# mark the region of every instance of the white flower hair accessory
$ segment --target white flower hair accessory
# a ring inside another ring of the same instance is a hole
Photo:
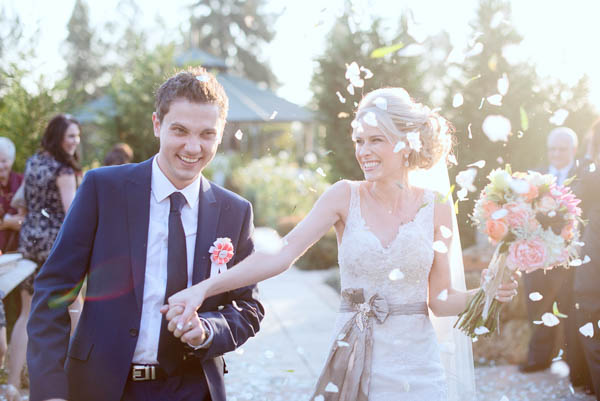
[[[209,250],[211,261],[211,270],[210,277],[212,277],[227,270],[227,266],[226,264],[230,261],[234,254],[234,248],[232,244],[231,239],[227,237],[217,238]]]

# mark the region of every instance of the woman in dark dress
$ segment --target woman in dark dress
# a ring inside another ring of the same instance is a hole
[[[27,214],[21,226],[19,248],[25,258],[36,262],[39,268],[46,260],[73,199],[81,173],[77,152],[80,139],[80,127],[78,122],[70,116],[61,114],[54,117],[47,126],[41,142],[41,150],[27,160],[24,181],[24,192]],[[26,325],[31,305],[33,290],[33,276],[21,283],[21,296],[22,304],[21,313],[14,326],[9,349],[10,358],[8,384],[20,389],[21,374],[25,361],[27,341]],[[72,325],[75,326],[82,305],[78,296],[71,306]]]

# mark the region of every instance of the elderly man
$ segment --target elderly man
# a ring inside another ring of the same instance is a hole
[[[524,275],[524,282],[527,295],[536,292],[541,294],[543,298],[535,302],[527,298],[528,315],[530,322],[541,320],[541,316],[546,312],[552,312],[555,301],[560,312],[567,312],[571,309],[572,295],[573,270],[560,268],[550,270],[545,272],[540,270]],[[566,179],[576,175],[576,166],[575,157],[578,145],[578,137],[572,129],[565,127],[560,127],[551,131],[547,138],[547,154],[549,166],[540,169],[539,172],[555,175],[558,184],[563,184]],[[557,354],[557,344],[561,331],[568,335],[563,328],[568,324],[562,319],[563,324],[551,328],[544,325],[534,325],[532,336],[530,340],[527,361],[520,366],[520,370],[527,373],[543,370],[549,367],[553,359]],[[566,340],[559,348],[566,350]]]

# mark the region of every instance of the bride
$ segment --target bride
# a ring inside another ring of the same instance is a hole
[[[233,268],[169,297],[169,308],[164,307],[170,330],[184,341],[189,319],[205,299],[213,295],[251,284],[282,273],[333,226],[337,234],[342,296],[331,349],[311,400],[376,401],[474,399],[473,364],[469,339],[459,334],[444,322],[431,322],[429,310],[436,316],[455,316],[463,310],[476,290],[465,291],[460,248],[453,249],[458,237],[451,198],[425,187],[421,178],[408,179],[412,170],[425,170],[424,177],[441,159],[445,174],[433,181],[448,181],[444,164],[452,143],[452,134],[445,120],[427,107],[416,103],[403,88],[384,88],[371,91],[360,102],[353,122],[352,139],[355,145],[355,155],[366,180],[354,182],[345,180],[335,183],[322,195],[306,218],[283,239],[282,248],[275,253],[255,253]],[[515,281],[501,287],[496,296],[499,301],[508,303],[516,293],[517,285]],[[434,326],[445,327],[436,335]],[[444,354],[455,355],[453,362]]]

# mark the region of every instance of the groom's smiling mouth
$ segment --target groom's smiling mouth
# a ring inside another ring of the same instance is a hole
[[[198,156],[198,158],[194,158],[181,155],[177,155],[178,158],[186,164],[191,165],[196,163],[201,160],[200,159]]]

